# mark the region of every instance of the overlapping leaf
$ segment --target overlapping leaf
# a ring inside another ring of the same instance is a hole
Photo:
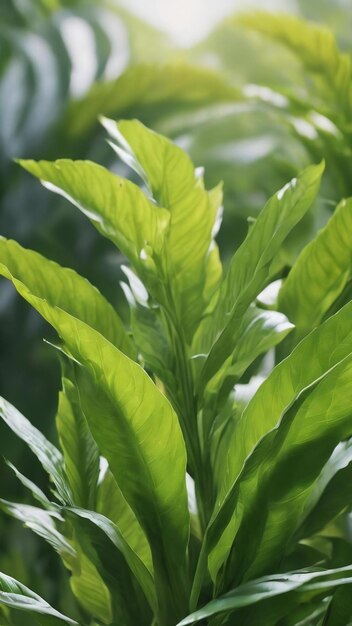
[[[65,464],[65,472],[72,492],[74,504],[83,508],[89,508],[94,510],[95,506],[99,471],[99,452],[96,444],[90,432],[85,418],[82,412],[77,389],[74,383],[73,369],[65,364],[62,381],[63,388],[59,395],[58,411],[56,417],[56,425]]]
[[[157,607],[153,577],[139,558],[135,551],[129,546],[116,524],[106,517],[98,513],[81,509],[69,509],[68,512],[76,519],[75,526],[88,537],[88,542],[96,548],[96,555],[93,559],[101,574],[109,583],[113,578],[117,586],[116,591],[120,595],[121,611],[123,611],[124,597],[138,598],[138,594],[134,591],[133,576],[137,580],[147,599],[152,609],[156,611]]]
[[[261,465],[264,461],[263,470],[270,461],[275,438],[280,445],[280,426],[282,417],[293,406],[289,415],[294,416],[294,403],[306,389],[311,391],[321,378],[331,373],[332,378],[341,371],[341,377],[337,379],[338,384],[345,385],[348,392],[348,360],[352,352],[352,338],[350,322],[352,305],[348,304],[338,313],[305,338],[285,360],[276,367],[254,396],[245,409],[234,430],[228,453],[221,491],[205,539],[194,585],[193,598],[197,597],[200,581],[204,575],[204,570],[207,556],[210,552],[209,566],[214,578],[224,560],[230,551],[242,517],[244,503],[249,506],[256,488],[260,488],[258,483]],[[311,457],[313,474],[310,478],[307,471],[308,488],[317,477],[332,451],[325,442]],[[346,430],[342,436],[347,437],[351,418],[348,405],[344,405],[344,397],[338,397],[336,407],[337,411],[342,410],[344,415],[343,426]],[[327,419],[321,432],[322,437],[332,437],[332,447],[341,434],[339,430],[341,424],[337,421],[335,435],[326,435],[331,425]],[[320,428],[316,431],[317,425],[314,421],[316,413],[313,412],[306,425],[310,436],[319,437]],[[264,528],[266,521],[265,509],[258,518],[258,510],[254,515],[256,528],[255,536],[259,535],[259,519],[263,519]],[[260,493],[256,492],[260,510],[269,494],[263,491],[263,502],[260,498]],[[241,516],[233,514],[237,502],[240,506]],[[302,453],[305,445],[297,447],[297,454]],[[309,361],[310,368],[302,368],[301,364]],[[250,556],[248,552],[248,559],[255,557],[256,549]],[[248,541],[241,545],[247,551]],[[279,532],[278,537],[285,536],[284,532]],[[301,479],[297,473],[297,486]],[[276,467],[273,456],[272,467]],[[285,435],[285,427],[283,421],[283,431]],[[316,397],[319,404],[319,393]],[[291,451],[295,451],[294,443]],[[343,367],[347,368],[344,375]],[[285,516],[280,520],[286,520]]]
[[[120,117],[142,108],[146,111],[156,114],[162,112],[167,105],[169,113],[177,105],[190,108],[200,107],[217,102],[227,102],[239,98],[239,90],[234,87],[216,72],[199,66],[180,62],[160,65],[140,64],[129,68],[120,76],[116,80],[95,84],[86,96],[82,100],[72,103],[65,119],[65,127],[69,134],[74,137],[79,136],[91,129],[96,124],[97,116],[102,115]]]
[[[64,564],[71,570],[70,585],[72,592],[85,612],[93,616],[99,621],[107,625],[111,623],[113,617],[112,606],[112,598],[109,590],[107,586],[99,573],[97,568],[90,558],[88,558],[81,546],[81,542],[74,536],[72,540],[75,547],[77,558],[76,564],[69,561]]]
[[[160,576],[159,581],[165,604],[175,592],[181,600],[174,609],[177,614],[186,601],[185,578],[186,553],[189,531],[189,520],[185,479],[186,459],[184,444],[177,418],[171,406],[142,369],[93,329],[64,311],[33,295],[27,286],[18,280],[12,279],[16,288],[57,330],[71,354],[89,370],[78,368],[81,405],[91,431],[102,453],[108,461],[112,472],[124,496],[139,520],[146,533],[151,546],[156,576]]]
[[[68,560],[76,558],[75,550],[63,535],[57,530],[55,520],[61,520],[63,523],[63,519],[58,512],[49,512],[33,506],[9,502],[4,500],[0,500],[0,508],[8,514],[20,521],[50,544],[61,557]]]
[[[249,232],[245,240],[233,257],[227,274],[221,286],[220,296],[215,315],[215,320],[212,333],[215,340],[201,372],[200,383],[201,390],[233,351],[240,332],[240,324],[243,316],[251,303],[263,288],[268,284],[270,277],[270,266],[280,247],[290,231],[299,221],[311,206],[317,194],[324,165],[320,164],[306,169],[270,199]]]
[[[65,479],[63,458],[61,452],[45,438],[43,434],[37,429],[12,405],[2,398],[0,398],[0,416],[16,435],[25,442],[35,455],[53,481],[59,496],[63,503],[69,503],[73,504],[72,496]]]
[[[34,614],[43,626],[51,626],[54,620],[62,621],[72,626],[78,626],[77,622],[62,614],[52,607],[42,598],[37,594],[33,592],[27,587],[14,579],[0,572],[0,603],[12,609],[26,611]]]
[[[352,75],[351,60],[348,55],[339,52],[333,34],[325,27],[314,23],[310,23],[291,15],[275,14],[260,11],[252,14],[245,14],[235,18],[237,22],[257,31],[284,45],[293,51],[301,61],[309,72],[319,77],[323,83],[325,96],[335,105],[336,113],[341,109],[345,116],[349,117],[351,107],[352,87],[351,81]]]
[[[220,614],[228,614],[236,611],[234,624],[239,623],[244,626],[265,626],[265,624],[275,623],[290,612],[299,602],[306,602],[316,595],[327,595],[339,587],[352,584],[352,566],[331,570],[294,572],[263,577],[239,586],[225,595],[214,600],[202,608],[181,621],[177,626],[187,626]],[[279,601],[275,602],[276,597]]]
[[[120,489],[108,467],[98,486],[97,492],[96,511],[108,519],[117,526],[123,538],[129,546],[144,564],[148,571],[152,574],[153,570],[152,559],[149,546],[144,533],[135,515],[123,496]]]
[[[213,230],[222,199],[221,188],[215,190],[210,194],[205,190],[201,179],[197,178],[192,162],[186,153],[166,138],[153,132],[137,121],[121,121],[116,124],[110,120],[102,121],[114,139],[118,141],[117,153],[139,173],[148,186],[152,195],[161,207],[165,207],[170,213],[170,224],[165,241],[166,277],[171,289],[176,316],[190,342],[195,329],[208,303],[205,298],[205,286],[207,281],[208,258],[212,241]],[[220,264],[218,274],[222,272]]]
[[[315,239],[304,248],[279,292],[278,307],[285,313],[289,313],[290,319],[297,327],[298,337],[317,325],[342,291],[350,275],[352,263],[352,200],[348,199],[341,202],[324,229],[320,231]]]
[[[352,476],[352,446],[351,439],[340,443],[334,451],[331,457],[322,472],[309,499],[302,518],[300,526],[296,534],[297,538],[309,537],[318,532],[323,530],[325,526],[341,513],[345,510],[349,510],[351,505],[349,494],[349,487]]]
[[[109,239],[128,257],[132,264],[144,274],[154,269],[164,243],[164,233],[169,220],[168,211],[153,205],[139,188],[131,182],[114,175],[103,167],[88,161],[72,161],[64,159],[55,162],[39,161],[20,161],[21,165],[31,173],[39,178],[46,186],[67,198],[89,218],[98,231]]]
[[[89,324],[125,353],[131,357],[135,355],[133,343],[128,337],[119,317],[113,308],[93,285],[71,269],[65,268],[35,252],[21,247],[17,242],[0,237],[0,273],[10,279],[14,278],[23,281],[33,293],[51,303],[56,305]]]
[[[289,545],[300,522],[309,496],[320,473],[338,442],[349,436],[352,431],[351,392],[352,356],[349,355],[334,367],[319,381],[303,393],[296,403],[284,414],[271,445],[265,456],[257,460],[257,467],[242,483],[239,488],[236,525],[239,529],[233,545],[225,576],[228,579],[247,580],[274,570],[279,566],[282,556]],[[250,548],[247,541],[252,538]]]

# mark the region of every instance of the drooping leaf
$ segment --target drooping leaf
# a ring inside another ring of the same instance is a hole
[[[62,621],[73,626],[78,626],[77,622],[62,614],[52,607],[42,598],[24,585],[12,578],[0,572],[0,604],[4,605],[12,609],[27,611],[36,615],[38,619],[43,626],[51,626],[53,623],[53,619]]]
[[[21,482],[24,487],[30,491],[35,499],[46,509],[46,508],[50,509],[54,507],[54,506],[47,497],[41,489],[34,483],[20,472],[12,463],[5,459],[5,461],[10,468],[14,473],[17,479]]]
[[[82,551],[79,543],[75,537],[67,538],[56,526],[55,521],[62,524],[64,520],[57,509],[45,510],[37,507],[0,500],[0,508],[16,519],[23,522],[25,526],[42,538],[59,554],[64,564],[71,572],[70,585],[75,596],[84,609],[99,619],[104,623],[109,624],[111,620],[111,601],[108,589],[104,584],[95,567]]]
[[[157,610],[153,578],[136,553],[130,547],[121,533],[117,525],[101,514],[81,509],[68,509],[68,513],[77,518],[77,528],[81,529],[89,538],[96,551],[98,560],[102,569],[101,576],[105,571],[108,579],[115,579],[120,596],[120,600],[123,604],[126,597],[134,596],[133,587],[133,577],[134,575],[144,593],[152,609]]]
[[[101,333],[110,341],[129,356],[133,358],[135,354],[133,344],[127,335],[119,317],[113,308],[105,299],[96,288],[72,269],[65,268],[35,252],[21,247],[17,242],[0,237],[0,273],[10,279],[15,278],[25,283],[32,293],[65,310],[76,317],[87,323]]]
[[[300,601],[309,600],[312,595],[326,594],[343,585],[348,585],[352,583],[352,566],[331,570],[294,572],[267,576],[246,583],[229,592],[223,596],[212,601],[199,610],[179,622],[178,626],[186,626],[219,614],[224,614],[238,611],[239,623],[244,626],[256,625],[261,626],[272,623],[289,612],[290,606],[295,606]],[[280,596],[279,605],[271,600]],[[252,610],[240,612],[246,607]]]
[[[27,299],[59,333],[70,353],[85,369],[78,368],[81,405],[93,436],[102,454],[108,460],[110,468],[124,496],[136,515],[147,536],[152,551],[155,575],[162,605],[161,610],[178,615],[186,606],[186,552],[189,534],[189,517],[185,479],[186,473],[186,456],[184,443],[177,417],[169,403],[142,369],[96,331],[64,311],[31,294],[26,286],[18,280],[12,280],[19,293],[25,293]],[[177,595],[177,605],[171,609],[170,604]]]
[[[76,557],[75,550],[63,534],[58,531],[55,524],[55,520],[64,521],[58,512],[49,512],[34,506],[24,504],[14,503],[0,499],[0,508],[9,515],[22,522],[27,527],[45,540],[64,559],[68,560]]]
[[[12,405],[2,398],[0,398],[0,416],[9,427],[19,438],[25,442],[38,459],[45,471],[49,474],[55,485],[58,495],[63,503],[68,503],[73,504],[72,495],[68,487],[64,472],[64,464],[62,455],[58,449],[46,439],[42,433],[37,429]]]

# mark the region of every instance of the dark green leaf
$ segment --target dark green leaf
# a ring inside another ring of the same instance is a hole
[[[244,584],[229,592],[225,595],[212,601],[207,605],[179,622],[178,626],[186,626],[222,613],[229,613],[247,607],[258,604],[260,605],[246,616],[246,612],[241,614],[246,619],[238,622],[243,626],[271,624],[276,622],[271,621],[270,617],[276,619],[286,614],[293,594],[294,598],[294,605],[305,597],[310,598],[312,592],[318,594],[326,594],[335,588],[344,585],[352,584],[352,565],[348,567],[332,570],[278,574],[274,576],[267,576]],[[270,600],[278,596],[282,596],[280,603],[281,611],[277,611],[277,605],[271,604]],[[274,611],[274,615],[269,614]]]

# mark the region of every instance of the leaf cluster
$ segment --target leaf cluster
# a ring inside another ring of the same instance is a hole
[[[49,189],[69,200],[127,259],[123,287],[130,309],[130,328],[126,330],[116,310],[95,287],[82,276],[6,238],[0,238],[0,273],[12,283],[20,295],[55,329],[60,340],[54,345],[61,363],[62,383],[56,419],[59,447],[54,446],[12,404],[1,398],[0,415],[9,428],[29,447],[51,479],[50,496],[13,467],[16,476],[32,494],[35,505],[0,501],[1,509],[24,524],[50,544],[70,572],[70,588],[81,609],[81,624],[182,626],[191,623],[256,625],[347,624],[352,615],[349,587],[352,571],[348,538],[343,526],[348,524],[352,424],[351,403],[352,355],[351,302],[343,303],[352,265],[350,239],[352,200],[343,200],[333,217],[303,251],[284,281],[282,249],[289,234],[310,210],[318,194],[325,163],[307,167],[269,199],[225,270],[215,240],[222,219],[222,185],[207,190],[201,173],[178,146],[134,120],[116,122],[102,118],[114,151],[140,178],[141,187],[90,161],[20,161],[21,165]],[[20,583],[2,575],[0,603],[12,611],[25,610],[45,625],[59,620],[74,623]],[[269,302],[267,293],[276,286],[278,295]]]

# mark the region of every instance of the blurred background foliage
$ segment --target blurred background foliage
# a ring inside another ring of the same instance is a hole
[[[246,234],[248,218],[255,218],[268,196],[308,163],[326,159],[327,167],[321,199],[291,238],[283,251],[281,271],[290,265],[304,243],[324,223],[339,198],[352,194],[352,116],[351,45],[352,11],[350,0],[283,0],[279,2],[218,0],[204,31],[194,18],[206,16],[206,7],[195,0],[185,2],[133,0],[127,4],[115,0],[8,0],[0,3],[0,233],[79,271],[93,282],[126,315],[123,295],[119,286],[121,258],[64,199],[49,194],[16,165],[14,158],[71,158],[92,159],[124,175],[130,175],[106,143],[97,116],[136,118],[177,141],[205,171],[209,187],[223,179],[225,195],[225,223],[219,243],[225,261]],[[37,427],[50,435],[56,406],[59,377],[55,354],[42,340],[53,336],[34,311],[20,300],[6,280],[0,283],[0,394],[16,405]],[[55,583],[59,574],[49,552],[39,543],[12,523],[0,537],[0,569],[29,584],[25,562],[31,563],[31,587],[36,589],[35,575],[45,573],[48,589],[39,591],[58,606],[65,601],[65,576],[61,587]],[[0,452],[39,482],[39,469],[4,429],[0,430]],[[1,464],[2,496],[12,499],[24,496],[5,463]],[[188,32],[188,42],[179,41],[184,29]],[[279,8],[281,14],[256,12]],[[168,33],[159,27],[168,23]],[[1,516],[0,529],[7,522]]]

